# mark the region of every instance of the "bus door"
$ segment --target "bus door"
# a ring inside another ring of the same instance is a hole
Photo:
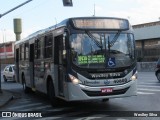
[[[16,59],[16,67],[15,65],[16,69],[16,81],[19,82],[19,49],[20,48],[16,49],[16,57],[15,55]]]
[[[60,96],[64,96],[64,87],[65,77],[66,69],[63,63],[63,36],[61,35],[55,38],[55,44],[56,48],[55,46],[55,52],[53,53],[57,54],[54,56],[58,56],[55,58],[59,58],[56,60],[57,62],[58,67],[57,65],[58,68],[58,88],[59,94]]]
[[[34,44],[30,44],[30,54],[29,59],[30,73],[30,79],[31,87],[35,87],[34,78]]]

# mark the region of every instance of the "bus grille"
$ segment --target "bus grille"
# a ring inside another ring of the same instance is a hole
[[[84,92],[89,96],[93,97],[94,96],[104,96],[117,95],[124,94],[129,88],[128,86],[127,88],[118,90],[113,90],[113,92],[111,93],[101,93],[101,91],[89,91],[83,90],[83,92]]]

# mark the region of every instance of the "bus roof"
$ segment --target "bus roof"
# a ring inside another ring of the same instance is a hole
[[[16,42],[15,44],[17,44],[25,42],[25,41],[35,37],[37,36],[45,33],[56,29],[61,27],[66,26],[69,24],[69,21],[73,20],[71,21],[81,19],[82,20],[83,19],[87,20],[92,19],[113,19],[117,20],[128,21],[127,19],[112,17],[73,17],[71,18],[66,19],[59,23],[55,25],[48,27],[48,28],[37,31],[31,34],[25,38]],[[73,25],[75,29],[76,28],[79,29],[76,27]],[[85,29],[83,28],[79,28],[80,29]],[[91,27],[90,29],[92,29]]]

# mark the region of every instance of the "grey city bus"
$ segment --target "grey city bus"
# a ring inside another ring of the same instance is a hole
[[[76,18],[70,18],[65,20],[60,23],[45,29],[36,32],[30,35],[26,38],[16,42],[15,44],[16,72],[16,81],[22,84],[25,92],[34,91],[39,91],[48,95],[51,102],[53,106],[56,103],[58,98],[68,101],[95,100],[95,99],[106,100],[111,98],[131,96],[137,95],[137,72],[136,65],[135,46],[135,42],[133,32],[128,20],[119,18],[101,17],[78,17]]]

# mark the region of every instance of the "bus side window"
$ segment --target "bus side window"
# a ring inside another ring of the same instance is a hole
[[[58,37],[55,37],[54,42],[54,63],[57,64],[59,63],[59,59],[58,54],[59,48],[58,44],[59,46],[59,41]]]
[[[57,64],[62,63],[62,60],[60,60],[60,56],[59,55],[60,51],[63,51],[60,49],[64,48],[62,47],[63,41],[63,36],[61,35],[56,37],[55,36],[54,45],[54,63]]]
[[[41,44],[39,39],[37,39],[37,59],[39,59],[41,54]]]
[[[20,44],[20,51],[19,60],[21,60],[21,58],[22,46]]]
[[[24,60],[24,45],[22,45],[24,44],[20,45],[20,60]]]
[[[44,49],[44,37],[41,37],[40,40],[41,42],[40,43],[41,49],[40,47],[41,51],[40,58],[44,58],[44,52],[45,54]]]
[[[37,39],[35,42],[35,59],[40,59],[41,55],[41,43],[40,39]]]
[[[47,36],[45,36],[45,44],[44,48],[45,50],[44,57],[47,58],[51,58],[52,56],[52,44],[53,38],[51,34]]]
[[[24,59],[27,60],[28,60],[28,59],[29,55],[28,57],[29,53],[28,55],[29,49],[29,43],[26,43],[25,46],[24,55]]]

